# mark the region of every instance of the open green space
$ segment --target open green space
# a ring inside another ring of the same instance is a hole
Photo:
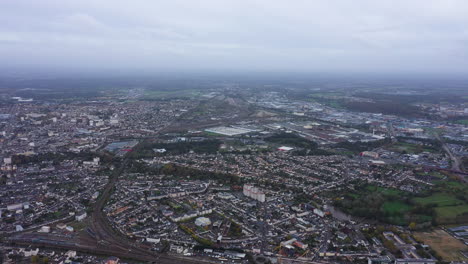
[[[141,143],[136,147],[133,152],[128,155],[128,157],[137,159],[140,158],[148,158],[156,156],[163,156],[169,154],[171,155],[187,153],[191,151],[198,153],[216,153],[219,149],[222,142],[213,138],[208,140],[192,142],[175,142],[169,143],[155,142],[148,140]],[[165,153],[155,153],[154,149],[165,149]]]
[[[460,215],[468,214],[468,204],[462,204],[464,205],[448,206],[440,207],[436,207],[435,210],[439,218],[454,218]]]
[[[413,207],[405,203],[398,201],[388,201],[383,204],[382,209],[386,212],[390,214],[401,213],[408,211]]]
[[[450,187],[456,189],[468,188],[466,186],[459,182],[455,181],[447,181],[446,184]]]
[[[419,198],[415,198],[414,201],[419,204],[424,205],[433,204],[437,206],[437,207],[450,206],[462,204],[464,202],[456,198],[453,194],[443,193],[435,193],[427,197]]]
[[[413,222],[419,225],[427,226],[433,224],[438,224],[463,223],[468,221],[468,189],[464,183],[449,179],[450,180],[438,180],[435,185],[419,193],[407,192],[392,188],[388,188],[371,184],[363,184],[355,186],[355,188],[347,190],[343,193],[336,193],[337,197],[345,197],[342,199],[336,199],[335,205],[339,207],[344,211],[350,214],[371,219],[380,221],[386,223],[400,225],[407,225]]]
[[[436,149],[435,149],[431,147],[418,144],[409,143],[405,142],[398,142],[386,148],[392,151],[407,154],[418,154],[422,152],[436,152]]]
[[[347,213],[358,216],[376,220],[390,224],[403,225],[407,225],[412,222],[418,223],[431,222],[432,219],[432,215],[431,211],[413,211],[416,207],[409,202],[414,194],[391,188],[383,187],[371,184],[356,185],[354,190],[348,190],[345,192],[344,199],[338,199],[335,204]]]
[[[464,125],[468,125],[468,119],[461,119],[459,120],[453,121],[453,123],[458,124]]]
[[[380,140],[368,142],[359,142],[361,141],[356,142],[352,142],[346,141],[338,143],[334,145],[334,148],[339,149],[344,149],[348,150],[353,153],[356,154],[360,153],[360,152],[372,150],[376,148],[385,146],[386,145],[391,143],[389,139],[382,139],[384,140]]]

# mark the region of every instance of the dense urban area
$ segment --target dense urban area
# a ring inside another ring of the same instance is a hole
[[[353,80],[259,80],[189,79],[181,80],[147,80],[143,82],[96,80],[27,80],[8,79],[0,81],[0,263],[307,263],[466,263],[468,259],[468,96],[466,84],[454,82],[442,83],[410,81],[375,80],[364,82]]]

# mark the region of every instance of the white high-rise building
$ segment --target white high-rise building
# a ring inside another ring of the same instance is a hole
[[[265,194],[258,188],[251,185],[245,184],[243,187],[243,194],[246,196],[261,202],[265,202]]]

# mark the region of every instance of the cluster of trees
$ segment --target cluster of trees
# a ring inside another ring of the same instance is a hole
[[[343,105],[350,110],[360,112],[378,113],[394,115],[410,117],[419,117],[423,115],[417,107],[411,105],[394,102],[384,101],[380,101],[376,102],[347,102]]]
[[[189,176],[191,179],[200,180],[213,180],[217,181],[221,183],[232,185],[239,185],[241,182],[241,178],[236,175],[224,173],[205,171],[193,168],[176,165],[171,163],[161,166],[157,167],[153,166],[149,166],[144,163],[136,161],[132,161],[128,163],[126,170],[131,173],[149,173],[157,175],[163,174],[166,175],[170,175],[176,177],[184,178]]]
[[[315,155],[313,156],[322,155],[332,155],[333,153],[323,149],[315,148],[317,149],[306,149],[294,150],[292,153],[293,155],[298,156],[302,156]]]
[[[55,163],[60,162],[66,159],[72,155],[69,156],[64,153],[54,153],[50,152],[48,153],[41,154],[35,155],[13,155],[12,158],[12,163],[16,165],[31,163],[36,163],[44,161],[52,161]]]
[[[43,256],[36,255],[31,257],[31,263],[38,264],[45,264],[49,263],[49,258],[44,256]]]
[[[464,99],[455,93],[441,93],[419,94],[412,94],[414,95],[402,94],[379,93],[371,92],[362,92],[355,95],[360,97],[372,99],[378,101],[384,101],[395,102],[399,104],[410,104],[419,102],[436,103],[440,103],[441,101],[457,103],[455,102],[464,102]]]
[[[209,140],[200,141],[194,142],[185,142],[163,143],[158,143],[147,141],[140,143],[129,156],[129,157],[138,159],[143,158],[150,158],[156,155],[166,155],[168,154],[175,155],[187,153],[193,151],[196,153],[207,153],[212,154],[217,152],[222,142],[216,139],[211,139]],[[154,153],[153,149],[164,149],[167,151],[164,153]]]
[[[384,237],[383,232],[388,231],[390,231],[400,236],[401,238],[402,234],[402,233],[398,231],[399,230],[394,227],[390,227],[378,226],[376,227],[362,230],[364,235],[368,241],[371,241],[373,237],[375,237],[380,240],[390,253],[394,254],[397,258],[402,257],[402,253],[396,246],[393,242],[389,240]]]
[[[212,241],[208,239],[202,238],[196,235],[194,231],[185,225],[181,224],[178,226],[185,232],[190,235],[193,239],[199,243],[204,246],[211,247],[213,246],[213,242]]]
[[[300,148],[314,150],[314,149],[318,148],[318,144],[315,142],[308,140],[297,135],[293,133],[278,133],[264,139],[267,143],[268,142],[285,145],[292,146]]]
[[[5,175],[1,175],[0,178],[0,185],[5,185],[7,181],[7,176]]]
[[[197,169],[187,167],[179,166],[169,163],[160,168],[160,171],[162,174],[171,175],[178,177],[185,177],[189,176],[193,179],[204,180],[215,180],[222,183],[228,184],[232,184],[236,185],[241,182],[241,178],[235,175],[215,172],[206,171],[202,171]]]
[[[308,245],[310,249],[311,248],[314,248],[316,245],[318,241],[317,242],[316,235],[312,234],[313,235],[308,235],[302,242]]]
[[[386,139],[368,142],[352,142],[346,141],[335,144],[336,149],[337,148],[341,148],[346,149],[355,153],[359,153],[365,151],[371,150],[375,148],[381,147],[391,143],[390,139],[386,138]]]
[[[228,236],[233,237],[238,237],[242,236],[242,227],[236,223],[232,221],[231,220],[231,225],[228,234]]]
[[[197,142],[187,142],[165,143],[157,143],[153,144],[152,148],[156,148],[160,149],[162,148],[166,149],[167,153],[174,154],[179,154],[186,153],[190,151],[193,151],[197,153],[215,153],[218,151],[221,144],[221,141],[214,139],[208,140]]]

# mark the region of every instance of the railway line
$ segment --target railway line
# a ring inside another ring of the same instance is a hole
[[[67,250],[74,250],[80,252],[96,255],[115,256],[121,258],[130,259],[147,263],[159,263],[163,264],[170,263],[190,264],[197,263],[217,263],[206,259],[196,258],[197,259],[175,256],[151,251],[138,245],[136,241],[131,240],[112,228],[108,219],[103,210],[119,177],[122,173],[129,161],[125,158],[121,164],[110,177],[108,182],[102,191],[102,195],[98,199],[94,205],[90,220],[90,224],[82,236],[68,237],[63,237],[46,234],[34,233],[24,233],[10,236],[4,241],[12,245],[31,246]]]

